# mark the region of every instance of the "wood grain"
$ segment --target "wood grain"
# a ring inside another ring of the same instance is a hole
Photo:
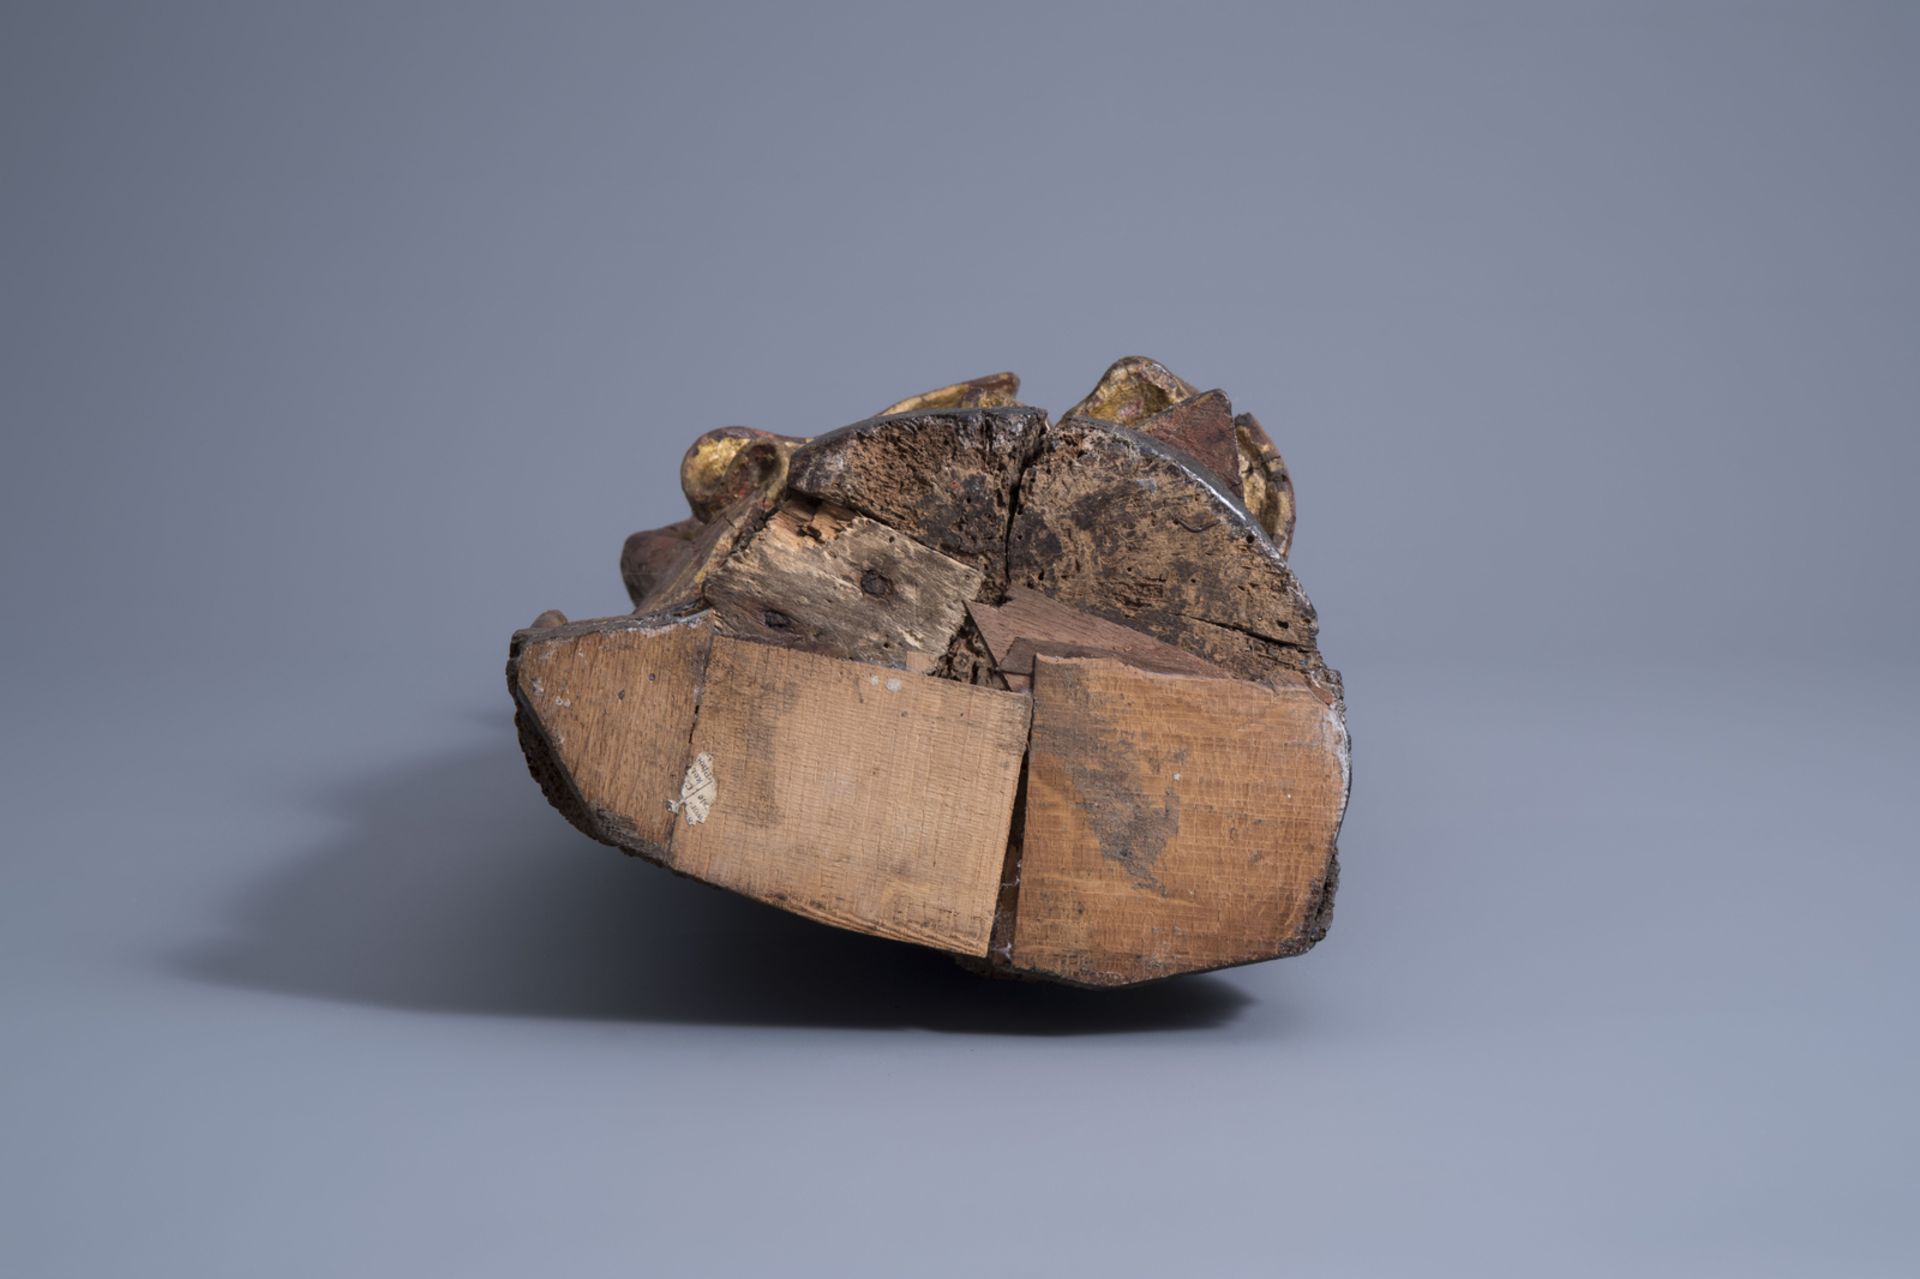
[[[670,851],[674,869],[827,923],[979,957],[987,950],[1026,736],[1028,701],[1017,695],[719,636],[715,637],[691,757],[708,756],[714,780],[710,809],[700,822],[682,813]]]
[[[1005,579],[1006,534],[1016,480],[1047,422],[1044,410],[1020,405],[918,412],[871,419],[816,438],[792,455],[788,476],[791,490],[852,509],[979,570],[994,591]]]
[[[705,589],[709,578],[723,566],[738,544],[766,514],[767,500],[757,495],[743,499],[715,516],[710,522],[698,527],[677,554],[659,566],[646,594],[635,602],[636,615],[663,613],[687,614],[705,608]]]
[[[587,834],[811,919],[950,951],[971,965],[1104,987],[1299,952],[1325,934],[1338,872],[1333,846],[1348,795],[1343,688],[1318,651],[1316,616],[1286,562],[1295,512],[1287,466],[1258,421],[1145,357],[1126,357],[1061,422],[1016,401],[1018,378],[1001,373],[899,399],[880,415],[808,441],[738,426],[707,431],[683,456],[679,476],[694,518],[628,538],[620,565],[635,615],[576,624],[550,609],[514,637],[508,672],[528,766],[553,804]]]
[[[1106,422],[1079,417],[1049,427],[1040,451],[1022,478],[1020,507],[1010,527],[1009,582],[1041,591],[1063,603],[1133,626],[1248,679],[1264,679],[1285,671],[1319,672],[1315,613],[1266,531],[1211,476],[1164,443]]]
[[[980,571],[918,544],[899,532],[841,508],[799,498],[776,512],[750,541],[709,578],[704,592],[726,632],[771,644],[926,673],[940,661],[965,618],[967,605],[983,583]]]
[[[1224,490],[1236,499],[1242,499],[1240,451],[1231,403],[1223,391],[1214,390],[1180,402],[1137,424],[1139,432],[1175,447],[1204,466],[1221,481]]]
[[[1227,678],[1229,673],[1218,666],[1132,628],[1065,605],[1037,591],[1015,587],[1001,606],[971,604],[968,610],[1001,675],[1015,692],[1028,689],[1036,655],[1109,655],[1149,670]]]
[[[684,621],[624,618],[599,619],[517,634],[509,660],[509,683],[520,711],[523,740],[535,775],[557,807],[592,837],[656,859],[663,857],[674,823],[667,805],[681,786],[698,695],[712,636],[709,614]]]
[[[623,545],[620,561],[621,577],[631,602],[637,608],[646,600],[656,585],[677,569],[688,554],[689,546],[710,527],[694,516],[664,527],[636,532],[628,537]]]
[[[1148,672],[1110,658],[1038,658],[1017,902],[1011,932],[1010,966],[1084,984],[1116,985],[1296,953],[1324,935],[1330,913],[1335,843],[1347,796],[1347,744],[1340,716],[1302,682],[1284,688]]]

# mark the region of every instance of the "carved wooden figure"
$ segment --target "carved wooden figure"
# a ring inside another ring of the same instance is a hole
[[[551,609],[513,637],[507,676],[530,769],[552,803],[586,834],[638,856],[821,922],[945,950],[982,971],[1110,987],[1298,953],[1326,935],[1337,877],[1336,841],[1350,786],[1341,679],[1318,654],[1315,613],[1287,565],[1295,512],[1290,474],[1268,434],[1217,390],[1202,393],[1152,360],[1127,357],[1059,421],[1017,401],[1019,379],[1005,372],[909,397],[868,420],[807,440],[733,426],[707,433],[688,450],[680,472],[693,517],[628,539],[620,562],[633,613],[571,624]]]

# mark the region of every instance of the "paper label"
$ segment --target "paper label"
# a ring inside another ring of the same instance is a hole
[[[717,787],[711,754],[702,752],[695,758],[686,771],[679,799],[667,803],[671,811],[684,814],[689,825],[697,825],[706,820],[716,796]]]

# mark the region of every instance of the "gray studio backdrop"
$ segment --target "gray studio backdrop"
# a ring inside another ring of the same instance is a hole
[[[0,17],[0,542],[9,669],[0,760],[0,1269],[10,1274],[1265,1274],[1295,1260],[1312,1274],[1910,1275],[1915,1262],[1914,787],[1920,690],[1911,490],[1920,461],[1920,9],[1903,4],[104,5],[12,2]],[[1148,353],[1263,417],[1299,486],[1298,568],[1350,690],[1357,776],[1334,933],[1311,957],[1111,997],[981,984],[918,952],[829,932],[620,861],[548,813],[516,759],[500,675],[507,634],[539,611],[616,612],[620,538],[681,515],[674,463],[693,434],[729,422],[809,435],[941,382],[1013,367],[1032,401],[1060,409],[1125,353]]]

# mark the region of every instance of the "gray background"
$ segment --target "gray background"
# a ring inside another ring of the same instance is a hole
[[[475,6],[14,3],[0,25],[0,379],[6,679],[0,920],[0,1268],[10,1275],[741,1274],[1912,1275],[1916,1263],[1915,772],[1920,746],[1912,502],[1920,380],[1920,10],[1910,5]],[[1349,684],[1357,771],[1333,936],[1308,957],[1111,996],[980,983],[929,954],[814,927],[626,861],[570,832],[523,775],[501,678],[507,633],[542,609],[617,612],[619,539],[682,514],[673,465],[693,434],[726,422],[811,434],[938,383],[1011,366],[1056,411],[1137,350],[1257,411],[1280,440],[1300,487],[1299,569]]]

